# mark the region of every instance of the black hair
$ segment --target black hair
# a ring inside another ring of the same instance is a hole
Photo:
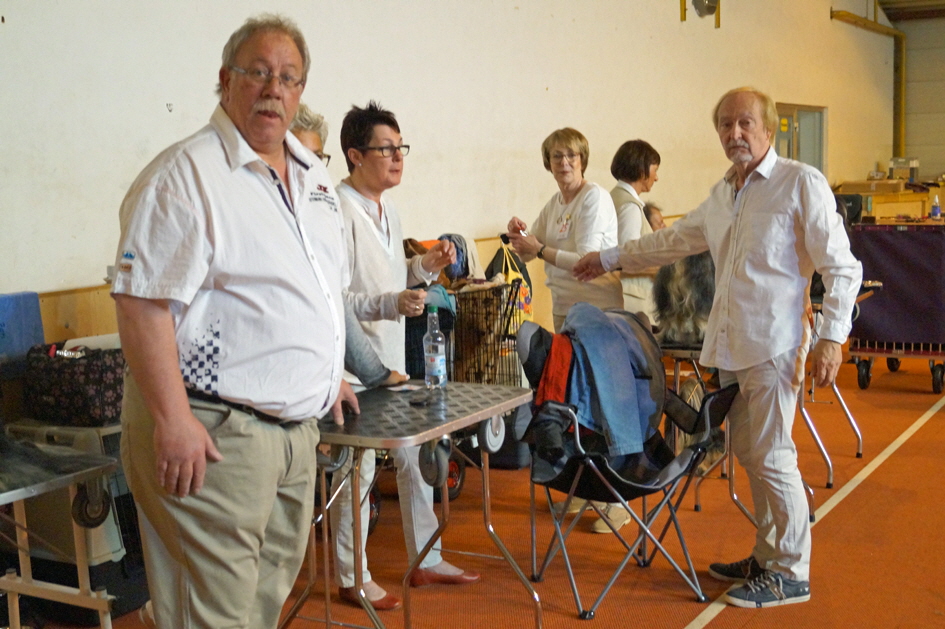
[[[394,114],[382,108],[376,101],[370,100],[365,108],[354,106],[344,117],[340,133],[340,140],[342,151],[345,157],[349,173],[353,171],[355,166],[348,155],[348,150],[352,148],[360,150],[369,144],[373,136],[375,127],[379,125],[385,125],[400,133],[400,129]]]

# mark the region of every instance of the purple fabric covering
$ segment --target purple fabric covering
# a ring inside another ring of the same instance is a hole
[[[865,341],[897,343],[945,343],[945,224],[922,225],[854,225],[850,235],[852,253],[863,263],[863,279],[883,281],[883,288],[861,304],[860,315],[854,323],[851,337]]]

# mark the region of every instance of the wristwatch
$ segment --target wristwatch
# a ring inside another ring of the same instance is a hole
[[[547,245],[542,245],[542,246],[537,253],[536,256],[539,259],[544,259],[543,256],[543,252]]]

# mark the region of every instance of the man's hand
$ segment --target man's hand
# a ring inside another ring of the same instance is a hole
[[[421,266],[429,273],[438,272],[448,265],[456,262],[456,251],[455,246],[450,240],[442,239],[437,242],[428,252],[424,254],[421,260]]]
[[[359,414],[360,412],[358,401],[356,395],[351,386],[348,382],[342,380],[338,396],[331,409],[332,418],[335,424],[340,426],[344,424],[343,404],[346,403],[354,414]]]
[[[403,316],[413,317],[421,315],[423,311],[426,295],[426,291],[422,290],[410,290],[408,289],[401,292],[398,296],[398,312]]]
[[[147,299],[118,294],[114,295],[118,325],[124,356],[154,421],[153,446],[156,480],[168,493],[183,497],[199,492],[203,485],[208,462],[222,461],[223,457],[216,447],[207,431],[191,410],[181,376],[174,324],[168,301]],[[132,452],[130,456],[140,456],[146,453]]]
[[[837,342],[825,339],[819,339],[814,348],[811,355],[812,361],[812,367],[811,374],[813,382],[817,387],[831,386],[835,381],[840,366],[842,362],[842,352],[841,345]]]
[[[578,279],[584,281],[589,281],[603,274],[605,271],[601,262],[600,252],[591,252],[582,257],[575,265],[573,269],[573,275]]]
[[[157,481],[168,493],[182,497],[198,493],[203,485],[208,461],[217,462],[223,459],[222,454],[218,451],[206,429],[194,415],[190,413],[169,427],[164,421],[155,423],[154,441]]]

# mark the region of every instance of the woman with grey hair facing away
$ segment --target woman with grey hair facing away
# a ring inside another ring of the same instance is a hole
[[[298,110],[290,126],[290,131],[328,167],[331,156],[323,152],[327,139],[328,130],[327,123],[322,115],[314,112],[304,103],[300,103]]]

